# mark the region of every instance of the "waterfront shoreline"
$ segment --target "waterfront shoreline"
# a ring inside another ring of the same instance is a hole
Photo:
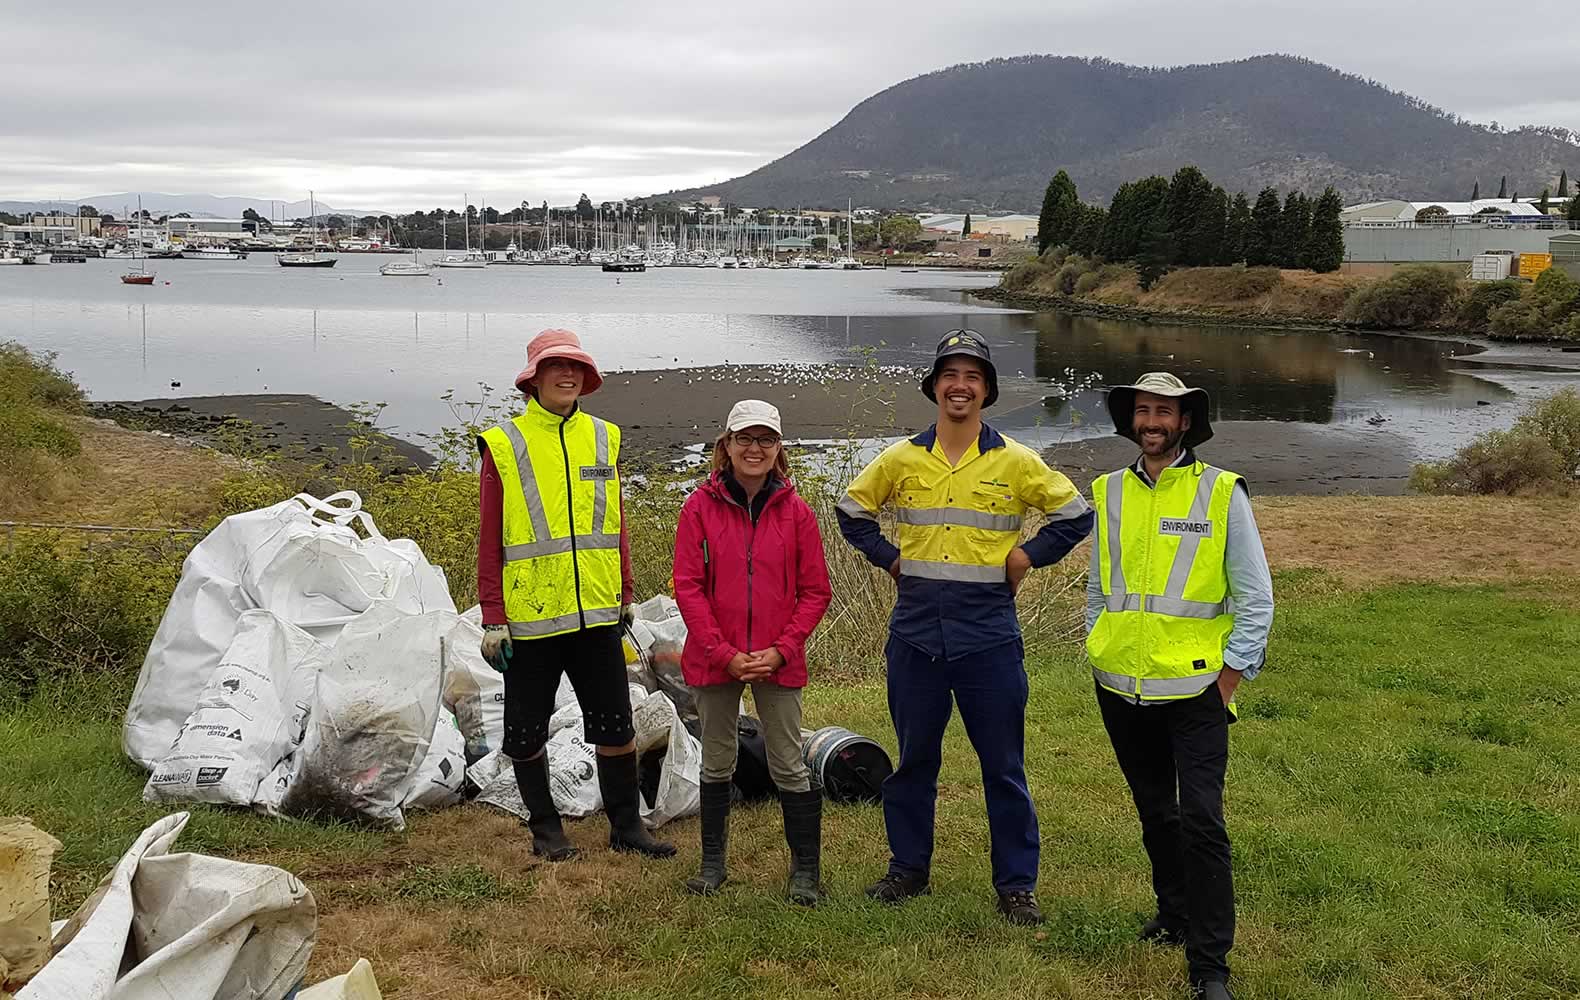
[[[622,459],[632,468],[705,452],[730,405],[742,398],[764,398],[782,409],[787,438],[817,450],[827,442],[903,437],[929,425],[936,413],[908,372],[854,369],[849,378],[815,381],[824,369],[799,371],[799,379],[784,366],[712,366],[707,368],[609,373],[604,390],[587,401],[588,410],[622,427]],[[1313,496],[1347,494],[1392,495],[1404,494],[1416,455],[1409,441],[1395,433],[1365,426],[1317,425],[1277,421],[1227,421],[1216,424],[1216,438],[1202,449],[1203,459],[1242,472],[1257,495]],[[134,429],[162,432],[223,450],[241,435],[251,432],[253,445],[266,453],[336,464],[350,459],[350,437],[365,433],[353,412],[310,396],[294,394],[248,394],[92,404],[93,413]],[[1042,451],[1047,460],[1083,488],[1096,476],[1134,461],[1136,446],[1114,435],[1056,444]],[[1043,388],[1031,379],[1003,379],[998,411],[1039,402]],[[412,441],[385,435],[405,469],[431,467],[435,458]]]

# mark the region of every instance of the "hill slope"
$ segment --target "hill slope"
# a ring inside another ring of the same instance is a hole
[[[1513,192],[1530,195],[1554,183],[1561,167],[1580,177],[1580,147],[1566,130],[1535,128],[1496,133],[1362,78],[1296,57],[1268,55],[1231,63],[1152,69],[1071,57],[1031,56],[951,67],[900,83],[860,103],[826,133],[750,174],[717,185],[672,193],[680,199],[715,193],[737,204],[787,206],[841,205],[847,197],[876,206],[1035,211],[1051,172],[1068,169],[1085,199],[1106,201],[1121,182],[1195,162],[1217,183],[1253,194],[1265,184],[1313,190],[1333,183],[1350,203],[1377,198],[1467,198],[1476,179],[1491,193],[1506,174]]]

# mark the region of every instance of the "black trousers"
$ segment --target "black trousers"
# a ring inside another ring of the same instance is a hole
[[[1192,983],[1228,979],[1227,955],[1233,944],[1235,920],[1230,845],[1223,816],[1223,792],[1228,756],[1228,715],[1216,683],[1194,698],[1162,704],[1136,705],[1098,686],[1097,697],[1104,724],[1131,792],[1141,821],[1143,844],[1150,860],[1159,916],[1165,925],[1185,932],[1186,956]]]
[[[514,760],[528,760],[544,748],[562,673],[568,676],[583,714],[584,742],[598,746],[621,746],[633,740],[634,732],[620,628],[616,625],[594,627],[545,638],[513,640],[510,664],[504,674],[505,701],[503,753]]]

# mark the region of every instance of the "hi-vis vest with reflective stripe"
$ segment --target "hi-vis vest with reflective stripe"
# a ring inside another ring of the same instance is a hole
[[[622,512],[617,467],[621,430],[615,425],[577,410],[565,419],[529,399],[526,413],[481,434],[481,446],[488,449],[503,485],[504,603],[512,638],[537,638],[618,622],[621,591],[620,533]]]
[[[1093,481],[1099,566],[1105,606],[1085,644],[1098,684],[1136,702],[1182,699],[1202,693],[1223,668],[1223,651],[1234,622],[1225,563],[1229,504],[1239,476],[1198,462],[1165,469],[1152,489],[1130,467]]]

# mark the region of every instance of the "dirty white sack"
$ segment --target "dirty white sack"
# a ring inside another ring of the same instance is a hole
[[[96,891],[54,936],[55,955],[17,996],[23,1000],[283,1000],[304,976],[316,934],[316,902],[301,880],[278,868],[171,850],[190,816],[179,811],[147,827]]]

